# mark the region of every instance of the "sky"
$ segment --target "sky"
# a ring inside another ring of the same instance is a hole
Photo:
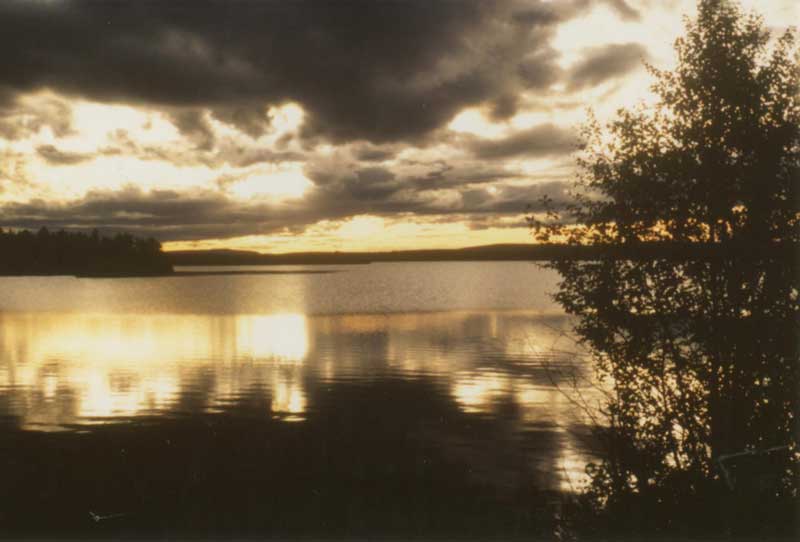
[[[574,176],[579,129],[591,109],[601,121],[611,119],[617,109],[653,100],[645,62],[666,70],[674,65],[673,41],[683,32],[682,16],[695,14],[695,0],[348,1],[173,1],[1,0],[0,17],[0,227],[124,231],[158,238],[167,250],[227,248],[266,252],[383,250],[456,247],[532,241],[524,216],[544,196],[563,201]],[[797,0],[745,0],[742,5],[763,15],[766,26],[776,34],[800,20]]]

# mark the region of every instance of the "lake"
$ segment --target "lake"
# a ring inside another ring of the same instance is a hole
[[[0,535],[13,536],[321,536],[344,537],[385,536],[523,536],[548,533],[562,494],[579,488],[589,454],[586,417],[574,399],[592,401],[588,364],[570,335],[570,319],[549,299],[559,277],[529,262],[414,262],[348,266],[200,268],[177,268],[184,277],[85,279],[66,277],[0,277]]]

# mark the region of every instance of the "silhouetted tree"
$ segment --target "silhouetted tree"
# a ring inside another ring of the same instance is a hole
[[[577,318],[577,331],[591,351],[606,397],[604,404],[605,424],[596,431],[606,457],[588,470],[592,481],[585,497],[595,521],[610,529],[673,532],[706,529],[738,534],[790,531],[797,519],[798,347],[800,277],[798,270],[800,155],[800,67],[791,30],[771,44],[760,17],[743,14],[737,5],[723,0],[700,0],[697,20],[687,22],[686,35],[676,41],[677,67],[671,71],[649,70],[655,78],[656,105],[618,111],[618,117],[605,127],[591,119],[585,131],[587,145],[581,155],[573,205],[551,212],[549,221],[531,221],[539,241],[563,240],[600,247],[596,261],[557,260],[550,263],[563,277],[555,299]],[[645,258],[626,258],[654,241],[663,243],[666,253]],[[704,247],[681,258],[667,257],[666,250],[676,244]]]

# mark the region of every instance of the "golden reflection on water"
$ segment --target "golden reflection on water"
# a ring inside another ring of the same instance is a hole
[[[270,396],[273,411],[298,416],[304,412],[306,401],[298,376],[277,370],[281,364],[302,364],[308,351],[309,341],[306,316],[298,314],[212,316],[186,315],[83,315],[42,314],[38,315],[3,315],[0,321],[0,388],[11,395],[11,407],[26,429],[57,430],[76,424],[102,423],[162,411],[175,403],[184,389],[192,387],[206,373],[213,373],[212,385],[205,398],[210,408],[235,399],[264,383]]]
[[[281,418],[285,421],[301,421],[305,418],[301,415],[306,411],[307,401],[300,379],[297,375],[287,375],[281,372],[275,374],[272,384],[271,410],[273,413],[288,414]]]
[[[491,412],[494,398],[506,392],[510,385],[507,380],[497,375],[488,374],[457,377],[452,386],[452,393],[456,401],[465,412],[480,413],[487,413]]]
[[[306,316],[299,314],[273,314],[267,315],[238,316],[236,323],[236,339],[237,351],[256,359],[272,359],[293,362],[299,362],[303,360],[308,352],[309,343]]]
[[[288,422],[304,421],[313,407],[313,388],[356,380],[367,386],[374,378],[429,378],[441,383],[455,406],[467,416],[500,417],[503,404],[516,404],[514,423],[520,430],[528,424],[550,424],[557,431],[575,422],[585,422],[564,391],[555,387],[546,364],[554,363],[558,371],[564,357],[556,355],[563,339],[563,321],[550,321],[522,311],[488,311],[375,315],[308,316],[298,313],[226,315],[146,314],[0,314],[0,397],[7,396],[7,408],[23,430],[54,431],[166,414],[181,408],[181,398],[187,394],[199,399],[206,412],[223,412],[243,401],[258,398],[264,405],[264,414]],[[574,440],[565,431],[554,457],[561,489],[569,489],[582,478],[585,460]]]

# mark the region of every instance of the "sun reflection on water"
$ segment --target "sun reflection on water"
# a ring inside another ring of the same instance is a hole
[[[296,375],[291,375],[287,377],[283,372],[277,372],[274,377],[272,384],[272,388],[271,411],[286,421],[302,421],[304,418],[303,414],[306,410],[307,400],[301,384]]]
[[[307,401],[300,377],[296,370],[284,376],[286,364],[293,368],[304,360],[309,348],[306,316],[298,314],[240,315],[229,317],[210,317],[195,315],[67,315],[60,314],[7,315],[1,317],[3,340],[0,345],[0,394],[10,393],[10,408],[24,428],[35,430],[57,430],[77,425],[107,423],[146,414],[163,412],[176,404],[181,395],[211,374],[210,389],[205,390],[204,400],[211,406],[227,405],[268,385],[264,392],[271,400],[273,411],[287,414],[294,421],[303,413]]]
[[[557,386],[559,378],[573,369],[557,346],[563,322],[546,320],[520,312],[454,312],[442,313],[308,316],[298,313],[210,315],[204,314],[0,314],[0,409],[0,416],[11,415],[21,429],[35,431],[86,430],[89,425],[132,422],[154,416],[173,417],[196,413],[235,414],[242,409],[258,408],[261,416],[281,422],[304,422],[326,403],[317,399],[343,383],[342,393],[356,393],[373,385],[399,379],[424,385],[434,383],[449,402],[450,416],[477,416],[502,429],[503,438],[520,438],[531,429],[557,435],[547,446],[553,460],[546,465],[532,460],[532,468],[554,473],[542,476],[566,491],[582,479],[584,459],[580,446],[564,428],[585,422],[569,397]],[[466,455],[476,472],[495,472],[496,457],[489,451]],[[435,438],[452,453],[463,454],[461,437],[442,426]]]
[[[497,375],[489,374],[484,375],[460,377],[456,379],[452,387],[452,394],[459,405],[465,412],[478,413],[486,413],[491,412],[493,399],[502,394],[507,390],[508,386],[507,380]]]
[[[306,318],[303,314],[244,315],[236,317],[236,343],[238,352],[242,356],[248,356],[254,359],[275,359],[288,362],[302,362],[307,354],[309,347],[309,339]]]

